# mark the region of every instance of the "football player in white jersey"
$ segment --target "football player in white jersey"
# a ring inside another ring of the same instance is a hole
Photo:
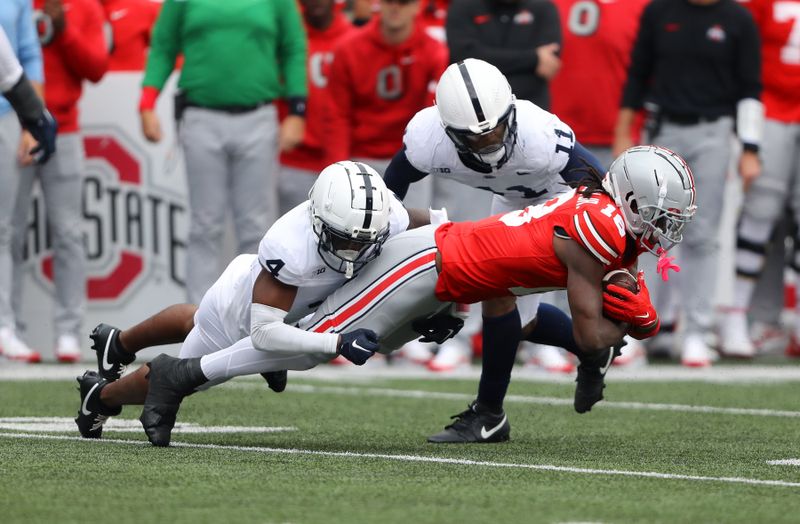
[[[41,100],[26,77],[10,43],[4,29],[0,26],[0,94],[6,98],[18,116],[21,126],[32,134],[37,141],[37,145],[30,152],[37,164],[44,164],[55,151],[57,125],[54,119],[45,108]]]
[[[516,99],[505,76],[494,66],[482,60],[467,59],[449,66],[437,84],[435,105],[418,112],[407,126],[401,150],[395,155],[384,175],[388,187],[403,199],[410,184],[429,175],[446,178],[493,193],[491,215],[541,203],[567,189],[565,182],[580,181],[589,165],[602,174],[606,171],[592,154],[578,142],[571,128],[557,117],[529,101]],[[523,339],[536,343],[562,347],[578,355],[569,316],[554,306],[540,303],[540,295],[529,295],[524,297],[496,299],[483,302],[483,366],[477,399],[480,409],[492,413],[501,413],[518,345],[523,338],[522,327],[536,319],[535,326]],[[463,435],[453,433],[451,442],[463,442]]]
[[[285,385],[285,370],[305,370],[340,355],[361,366],[378,348],[376,333],[363,329],[335,335],[311,333],[295,327],[297,321],[310,314],[329,295],[379,255],[382,245],[389,237],[429,221],[422,213],[408,212],[373,169],[363,163],[344,161],[329,166],[321,172],[306,201],[282,216],[267,232],[260,244],[258,255],[241,255],[235,258],[205,295],[197,308],[187,304],[173,306],[125,332],[104,324],[99,325],[92,334],[97,352],[99,372],[89,371],[79,378],[81,405],[76,421],[82,437],[100,438],[103,424],[108,417],[119,413],[122,404],[142,404],[156,389],[147,375],[163,363],[177,365],[180,376],[203,375],[204,389],[222,381],[206,380],[232,368],[246,369],[256,363],[267,379],[273,389],[282,390]],[[139,370],[117,381],[127,364],[133,361],[135,352],[145,347],[181,341],[180,360],[163,355]],[[158,445],[167,445],[170,437],[158,434],[159,421],[170,417],[174,421],[178,405],[173,412],[144,410],[141,419],[151,441]],[[263,369],[264,354],[269,358],[271,369]],[[191,370],[188,363],[196,364]]]

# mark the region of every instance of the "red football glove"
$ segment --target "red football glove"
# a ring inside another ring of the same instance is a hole
[[[637,334],[645,332],[650,336],[654,335],[660,323],[656,312],[651,302],[650,296],[646,285],[643,271],[639,271],[637,278],[639,293],[635,294],[625,288],[612,284],[608,285],[603,294],[603,309],[606,316],[613,319],[630,324]]]

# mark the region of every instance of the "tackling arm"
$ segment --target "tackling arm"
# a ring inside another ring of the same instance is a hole
[[[573,321],[574,337],[579,348],[587,353],[598,353],[620,342],[628,328],[628,324],[617,324],[603,317],[603,304],[602,281],[605,271],[605,267],[591,257],[582,247],[572,240],[554,236],[553,243],[557,257],[568,268],[567,293]]]
[[[277,351],[299,353],[317,353],[336,354],[340,335],[308,332],[284,323],[284,319],[291,308],[296,297],[298,288],[278,281],[269,271],[262,269],[254,284],[253,291],[253,301],[251,305],[251,339],[255,348],[262,351]]]
[[[597,158],[592,153],[576,140],[572,149],[569,154],[569,158],[565,166],[560,173],[563,179],[567,182],[580,181],[586,174],[587,168],[594,168],[601,175],[605,174],[606,168],[602,166]]]

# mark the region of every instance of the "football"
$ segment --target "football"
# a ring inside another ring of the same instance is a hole
[[[603,279],[603,289],[605,290],[609,284],[613,284],[629,290],[633,293],[638,294],[639,290],[638,282],[636,277],[626,270],[622,269],[612,270],[605,275]]]

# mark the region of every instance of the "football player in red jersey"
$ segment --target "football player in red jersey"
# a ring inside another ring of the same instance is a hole
[[[422,334],[428,340],[442,342],[459,330],[459,320],[450,315],[452,304],[566,288],[573,317],[573,333],[580,361],[574,407],[580,414],[587,411],[602,398],[604,376],[616,353],[612,346],[619,343],[626,332],[642,339],[657,333],[659,321],[640,273],[638,295],[611,285],[603,292],[602,279],[609,270],[633,266],[642,252],[663,252],[682,240],[682,231],[695,212],[694,178],[685,162],[672,152],[652,145],[629,149],[617,159],[604,179],[595,170],[577,187],[542,204],[472,222],[425,226],[402,233],[384,243],[382,253],[348,284],[332,292],[311,318],[302,320],[299,327],[319,334],[368,330],[380,337],[379,351],[387,353]],[[150,364],[144,413],[169,413],[153,429],[167,441],[181,400],[198,388],[205,388],[236,376],[284,369],[287,353],[266,346],[259,350],[234,346],[214,352],[216,373],[208,377],[201,357],[179,360],[163,355]],[[511,430],[504,412],[491,412],[475,401],[444,431],[428,439],[433,442],[453,441],[452,434],[459,434],[461,442],[495,442],[508,440]],[[312,352],[300,347],[291,350],[291,355]]]
[[[308,39],[308,60],[307,65],[308,91],[305,132],[302,142],[292,150],[281,152],[280,158],[279,191],[280,214],[284,214],[301,202],[307,199],[309,191],[314,183],[317,174],[329,164],[325,158],[324,143],[327,139],[323,127],[326,108],[330,103],[329,75],[335,46],[355,29],[340,9],[336,9],[334,0],[300,0],[304,23]],[[289,111],[282,103],[279,107],[281,118]]]
[[[435,83],[447,66],[448,54],[444,45],[426,34],[422,25],[417,22],[420,0],[381,0],[380,15],[372,18],[368,24],[341,41],[336,47],[329,80],[329,87],[332,103],[325,110],[325,143],[328,161],[332,162],[351,158],[363,161],[382,173],[401,144],[405,126],[415,113],[432,103]]]
[[[102,0],[102,6],[111,29],[109,71],[143,71],[146,63],[147,53],[150,43],[151,32],[161,8],[161,2],[157,0]]]
[[[747,0],[741,2],[752,14],[761,37],[762,78],[763,86],[762,97],[765,113],[765,120],[760,155],[763,164],[760,176],[751,181],[745,180],[745,194],[737,229],[736,274],[733,305],[726,313],[720,326],[721,350],[725,355],[752,359],[756,351],[749,332],[747,315],[759,276],[764,276],[764,263],[773,231],[789,203],[796,222],[800,216],[800,186],[797,181],[800,170],[800,1]],[[796,327],[786,353],[792,356],[800,356],[800,328]],[[800,266],[799,240],[794,238],[795,251],[791,266],[797,271]],[[772,297],[781,304],[782,263],[777,270],[781,278]]]

